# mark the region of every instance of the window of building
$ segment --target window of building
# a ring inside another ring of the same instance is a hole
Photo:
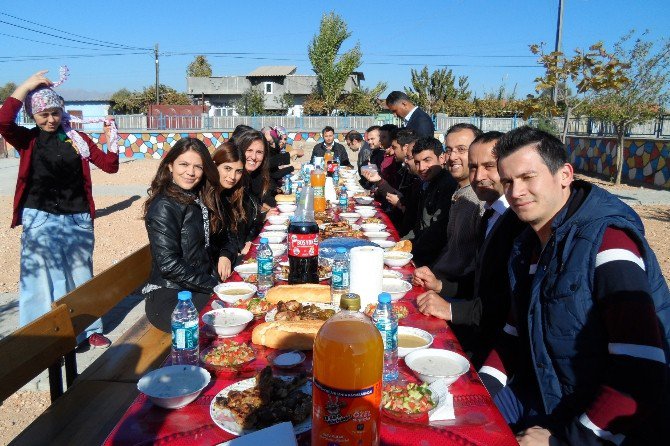
[[[272,94],[273,92],[273,86],[272,82],[265,82],[264,85],[264,90],[265,94]]]

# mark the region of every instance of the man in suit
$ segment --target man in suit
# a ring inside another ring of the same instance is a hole
[[[335,141],[334,130],[331,126],[327,126],[322,130],[322,134],[324,141],[318,144],[314,147],[310,163],[313,165],[316,157],[323,157],[326,152],[333,152],[334,158],[332,159],[339,159],[339,164],[345,166],[352,167],[352,166],[349,160],[347,152],[344,146]]]
[[[493,346],[494,340],[504,325],[510,306],[511,298],[507,265],[513,241],[526,226],[509,207],[504,194],[497,167],[497,159],[493,150],[498,139],[503,135],[499,132],[487,132],[475,139],[469,148],[468,161],[470,182],[478,198],[485,202],[485,213],[480,224],[480,244],[475,265],[474,293],[472,299],[445,300],[445,296],[441,295],[442,285],[439,278],[434,276],[424,278],[424,286],[430,290],[417,298],[418,309],[423,313],[449,321],[463,348],[471,357],[472,362],[477,369],[483,363]]]
[[[404,121],[402,127],[411,129],[416,133],[418,137],[434,137],[435,128],[431,117],[424,111],[412,103],[410,99],[405,93],[398,91],[393,91],[388,96],[386,100],[387,107],[398,117]]]

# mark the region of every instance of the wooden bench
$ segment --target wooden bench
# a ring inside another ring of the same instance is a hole
[[[171,349],[171,335],[158,330],[143,316],[107,350],[78,376],[72,386],[10,444],[14,445],[59,444],[68,445],[101,444],[138,394],[136,386],[137,380],[147,372],[160,366]],[[149,276],[151,265],[150,249],[147,245],[93,278],[53,304],[67,307],[75,335],[83,332],[92,322],[106,313],[145,282]]]

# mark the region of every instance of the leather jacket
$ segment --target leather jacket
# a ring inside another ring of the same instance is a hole
[[[162,287],[206,293],[212,293],[214,287],[218,282],[218,278],[213,274],[214,268],[208,251],[205,246],[205,231],[203,223],[203,215],[199,204],[194,201],[188,204],[183,204],[159,193],[150,205],[145,218],[145,224],[148,234],[152,259],[152,268],[148,283]]]

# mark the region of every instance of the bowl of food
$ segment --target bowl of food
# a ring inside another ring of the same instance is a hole
[[[287,248],[286,244],[282,243],[270,243],[269,245],[272,251],[273,255],[273,257],[280,257],[286,252]]]
[[[282,232],[286,233],[288,230],[288,226],[284,225],[277,225],[271,224],[264,227],[264,231],[271,232]]]
[[[348,223],[353,224],[359,219],[361,215],[359,213],[355,212],[343,212],[339,214],[340,218],[346,220]]]
[[[286,225],[289,220],[289,216],[285,214],[278,214],[276,215],[268,215],[266,219],[270,224],[277,225]]]
[[[364,236],[369,240],[373,242],[377,242],[379,240],[385,240],[391,235],[389,232],[385,231],[364,231]]]
[[[392,418],[403,420],[417,420],[428,417],[428,412],[436,406],[433,395],[427,384],[407,383],[399,383],[385,384],[382,393],[382,406],[384,414]]]
[[[261,319],[265,317],[268,312],[272,310],[275,306],[267,301],[263,298],[254,297],[249,299],[239,300],[232,304],[234,308],[239,308],[244,309],[250,311],[253,315],[255,319]]]
[[[386,225],[383,223],[365,223],[361,225],[361,229],[365,232],[378,232],[383,231],[386,229]]]
[[[399,300],[406,295],[408,291],[412,289],[412,284],[408,282],[401,279],[395,278],[382,278],[382,291],[390,294],[393,302]]]
[[[413,256],[410,252],[396,251],[384,251],[384,262],[386,266],[393,267],[402,267],[408,264],[411,260]]]
[[[434,339],[432,335],[424,330],[417,328],[405,326],[399,326],[397,334],[398,338],[398,356],[402,358],[411,352],[427,348],[431,346]]]
[[[373,207],[355,207],[355,211],[361,215],[361,217],[366,218],[373,217],[377,212],[375,208]]]
[[[249,276],[257,274],[258,266],[256,262],[251,263],[247,263],[241,264],[235,267],[234,270],[236,272],[241,276],[243,280],[248,280]]]
[[[218,337],[232,337],[242,332],[249,322],[254,319],[254,315],[249,311],[244,309],[231,307],[232,308],[222,308],[209,311],[202,316],[202,320]]]
[[[240,343],[232,340],[225,340],[224,342],[215,344],[201,351],[200,360],[205,367],[216,371],[231,370],[238,370],[249,364],[255,360],[256,356],[254,349],[250,346],[244,343]]]
[[[377,241],[373,242],[385,250],[389,250],[390,248],[394,247],[396,243],[394,241],[390,240],[375,240]]]
[[[295,211],[297,207],[295,204],[291,203],[279,203],[278,202],[277,207],[281,213],[286,213],[293,212]]]
[[[365,196],[355,196],[355,201],[359,204],[363,205],[367,205],[371,204],[374,200],[373,197]]]
[[[430,348],[425,348],[409,353],[404,359],[407,366],[413,371],[416,376],[424,382],[429,383],[439,380],[444,380],[447,386],[454,382],[469,370],[470,364],[468,360],[460,354],[446,350]]]
[[[147,396],[155,405],[168,409],[178,409],[185,406],[197,398],[200,393],[210,383],[210,373],[201,367],[189,365],[171,365],[150,372],[146,374],[138,381],[137,386],[138,390]]]
[[[257,287],[252,284],[244,282],[227,282],[219,284],[214,287],[214,291],[219,299],[227,303],[233,303],[241,299],[247,299],[254,295],[257,291]],[[255,269],[253,273],[256,273]]]
[[[272,244],[277,244],[281,243],[285,240],[287,236],[287,232],[271,231],[264,231],[259,234],[261,238],[267,238],[269,243]]]

